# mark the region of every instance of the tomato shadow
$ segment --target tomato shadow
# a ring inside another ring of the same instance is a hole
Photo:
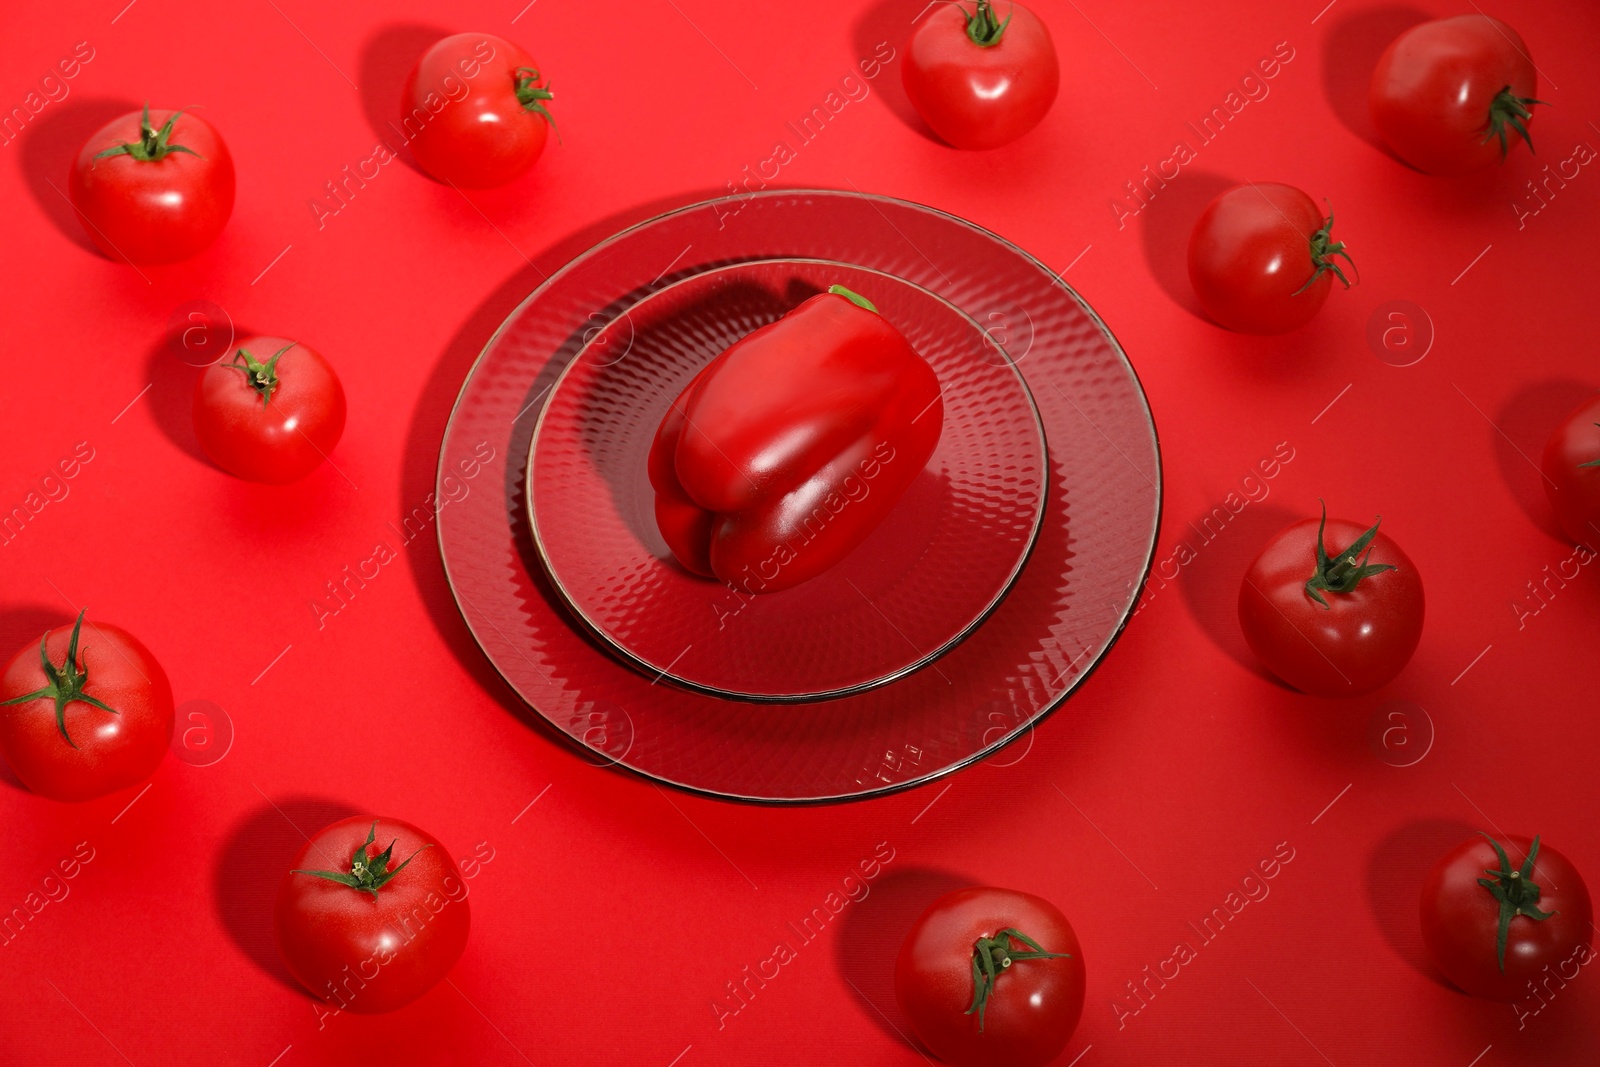
[[[1407,964],[1445,989],[1456,990],[1429,962],[1414,902],[1427,876],[1437,859],[1477,831],[1475,827],[1455,819],[1421,818],[1402,823],[1377,842],[1367,859],[1364,875],[1365,898],[1372,917],[1387,945]]]
[[[608,215],[572,232],[540,252],[479,304],[439,356],[412,414],[401,471],[400,498],[405,508],[428,499],[435,490],[443,433],[467,373],[496,329],[539,284],[575,257],[620,230],[677,207],[720,195],[722,190],[697,190],[659,198]],[[562,747],[594,756],[526,705],[516,694],[479,647],[458,608],[444,570],[435,530],[417,539],[416,550],[405,554],[414,585],[442,640],[477,683],[503,707]],[[532,412],[519,422],[510,447],[495,458],[504,464],[502,486],[495,491],[504,493],[508,517],[518,515],[519,545],[526,540],[522,505],[527,443],[535,419]],[[548,599],[559,599],[545,584],[536,558],[531,558],[530,571]],[[528,402],[533,403],[546,380],[529,383]],[[525,562],[532,557],[532,548],[523,545]]]
[[[374,135],[397,153],[407,166],[419,173],[424,173],[408,149],[408,140],[400,123],[404,87],[411,70],[429,47],[453,32],[439,27],[417,23],[396,23],[380,27],[362,46],[358,77],[363,110]]]
[[[82,221],[68,198],[68,175],[78,152],[90,135],[115,118],[140,108],[140,102],[128,99],[103,98],[69,99],[57,104],[51,104],[24,129],[21,138],[21,164],[30,192],[40,208],[62,234],[75,244],[97,256],[103,255],[87,235]]]
[[[1343,13],[1331,23],[1322,39],[1321,72],[1324,95],[1340,123],[1355,136],[1397,161],[1379,135],[1370,115],[1369,92],[1373,72],[1381,55],[1391,42],[1403,32],[1431,18],[1427,13],[1412,7],[1400,5],[1385,5]]]
[[[918,15],[930,8],[925,0],[878,0],[859,17],[852,28],[852,43],[857,60],[873,57],[880,43],[886,42],[895,49],[895,61],[885,65],[878,78],[870,83],[888,108],[911,129],[934,143],[945,145],[914,108],[905,92],[902,69],[907,59],[908,43]]]
[[[944,894],[974,884],[974,880],[943,869],[913,867],[888,872],[872,884],[869,896],[848,906],[833,937],[836,971],[845,979],[859,1008],[892,1041],[922,1051],[912,1038],[911,1026],[898,1005],[894,985],[895,963],[905,934],[927,907]]]
[[[262,970],[292,990],[310,996],[285,967],[277,947],[273,921],[275,899],[282,878],[309,837],[328,824],[360,813],[345,802],[323,797],[293,796],[258,806],[236,824],[216,854],[212,875],[213,899],[219,919],[231,940]],[[328,860],[330,866],[337,866],[337,857]]]
[[[1263,667],[1245,642],[1238,615],[1238,596],[1244,574],[1267,541],[1300,516],[1263,498],[1259,503],[1249,502],[1235,515],[1223,502],[1174,529],[1172,547],[1163,551],[1156,565],[1164,570],[1152,570],[1150,581],[1153,587],[1177,566],[1179,575],[1174,580],[1191,615],[1214,645],[1246,670],[1289,692],[1289,687]],[[1187,563],[1179,563],[1181,545],[1187,545],[1193,556]],[[1240,501],[1246,501],[1242,485],[1233,488]],[[1256,476],[1253,484],[1271,485]]]
[[[1206,323],[1212,323],[1200,306],[1189,279],[1187,257],[1190,239],[1195,223],[1206,206],[1221,193],[1239,183],[1220,174],[1186,169],[1163,187],[1157,187],[1137,216],[1147,266],[1161,288],[1175,303]]]
[[[1565,544],[1569,540],[1558,526],[1546,492],[1546,482],[1540,466],[1548,438],[1569,413],[1596,389],[1596,383],[1586,384],[1573,379],[1552,379],[1525,384],[1499,407],[1494,416],[1494,427],[1483,428],[1491,442],[1501,479],[1529,520],[1542,531]]]
[[[152,387],[141,403],[147,405],[162,433],[179,449],[204,465],[219,470],[200,448],[193,424],[193,399],[197,381],[204,367],[190,362],[179,354],[184,351],[181,330],[171,330],[162,336],[148,351],[146,359],[146,372]],[[246,337],[246,331],[235,327],[233,337]]]

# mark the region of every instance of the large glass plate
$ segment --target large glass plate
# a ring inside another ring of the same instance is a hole
[[[700,203],[651,219],[600,243],[539,285],[491,338],[464,383],[442,441],[440,481],[490,446],[507,461],[498,493],[473,493],[439,512],[437,525],[446,572],[465,620],[490,661],[534,711],[591,755],[670,785],[721,797],[780,803],[835,801],[903,789],[953,772],[1022,736],[1061,703],[1107,653],[1129,616],[1153,554],[1160,509],[1160,460],[1154,425],[1136,374],[1110,332],[1083,300],[1036,259],[988,231],[928,207],[860,193],[785,190]],[[870,691],[824,702],[754,705],[661,685],[604,652],[570,616],[540,566],[525,514],[526,456],[540,405],[561,372],[596,331],[656,288],[729,263],[772,258],[824,258],[889,273],[938,294],[993,332],[1028,382],[1050,447],[1046,514],[1032,554],[1007,596],[977,630],[928,668]]]

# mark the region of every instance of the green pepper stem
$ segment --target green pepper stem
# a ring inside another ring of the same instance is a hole
[[[842,296],[859,306],[874,313],[878,313],[876,306],[866,298],[844,286],[835,284],[829,287],[828,292],[832,294]]]

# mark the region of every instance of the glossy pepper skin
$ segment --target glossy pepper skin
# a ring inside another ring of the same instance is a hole
[[[731,345],[702,369],[674,402],[658,430],[648,460],[658,526],[672,552],[685,568],[752,593],[777,592],[808,581],[844,558],[881,522],[931,457],[943,427],[943,404],[937,376],[906,339],[865,301],[837,285]]]

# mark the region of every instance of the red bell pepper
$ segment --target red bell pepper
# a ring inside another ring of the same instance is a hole
[[[679,562],[694,573],[717,578],[749,593],[776,592],[809,580],[847,556],[881,522],[931,457],[942,431],[943,408],[939,382],[931,367],[869,301],[836,285],[734,343],[704,367],[676,399],[658,429],[648,459],[658,527]]]

